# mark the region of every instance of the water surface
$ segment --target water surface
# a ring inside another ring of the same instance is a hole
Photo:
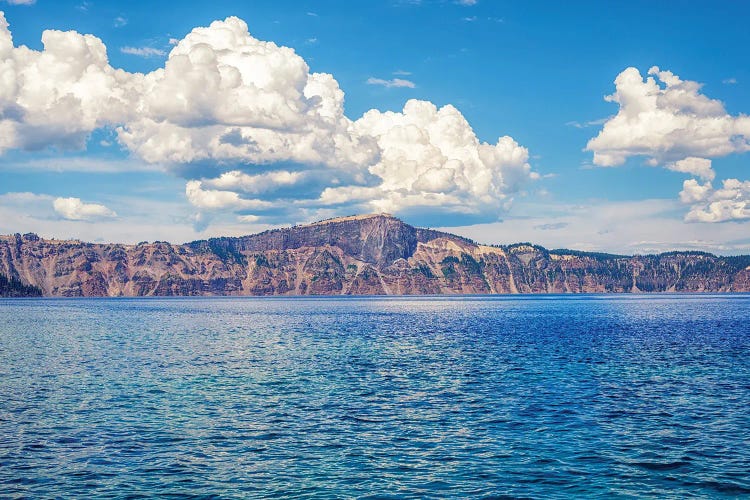
[[[316,498],[493,497],[709,497],[750,495],[750,295],[591,296],[383,298],[15,299],[0,301],[0,491],[9,496],[84,497],[192,496],[221,498],[286,497]]]

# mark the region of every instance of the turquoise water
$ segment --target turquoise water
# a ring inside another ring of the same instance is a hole
[[[0,496],[132,498],[158,496],[214,498],[297,497],[301,498],[620,497],[750,496],[750,295],[719,296],[579,296],[419,298],[288,298],[0,300]]]

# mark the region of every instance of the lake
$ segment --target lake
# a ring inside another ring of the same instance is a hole
[[[6,496],[131,498],[159,496],[214,498],[365,498],[528,497],[535,498],[655,496],[705,497],[750,495],[750,295],[567,296],[542,296],[342,298],[0,299],[0,490]]]

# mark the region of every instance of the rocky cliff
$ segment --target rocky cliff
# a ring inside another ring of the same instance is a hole
[[[340,218],[237,238],[218,238],[177,245],[161,242],[132,245],[104,244],[41,239],[35,234],[0,236],[0,274],[27,286],[37,287],[47,296],[231,295],[394,294],[575,293],[596,292],[750,292],[750,256],[720,257],[700,252],[672,252],[658,255],[624,256],[566,250],[550,250],[531,244],[485,246],[455,235],[413,227],[387,214]]]

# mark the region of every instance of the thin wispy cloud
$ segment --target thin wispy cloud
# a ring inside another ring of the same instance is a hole
[[[477,0],[456,0],[455,4],[456,3],[463,6],[472,6],[477,4]]]
[[[128,19],[122,16],[119,16],[114,19],[114,27],[122,27],[128,24]]]
[[[723,85],[724,84],[731,85],[737,84],[738,82],[738,80],[736,78],[732,77],[722,80]]]
[[[598,119],[584,122],[574,121],[565,122],[565,125],[581,129],[590,127],[594,126],[598,126],[602,125],[608,121],[612,117],[607,117]]]
[[[166,56],[166,51],[159,49],[151,47],[133,47],[127,46],[121,48],[120,51],[125,54],[133,55],[146,58],[155,57]]]
[[[392,73],[392,74],[398,76],[407,76],[412,75],[412,72],[403,70],[397,70]]]
[[[389,80],[371,77],[367,79],[366,83],[370,85],[375,85],[382,86],[388,88],[414,88],[416,87],[415,83],[409,80],[398,78],[389,79]]]
[[[117,173],[147,171],[153,172],[163,170],[160,166],[150,165],[140,160],[128,158],[124,159],[115,159],[103,157],[85,156],[34,158],[15,161],[6,160],[0,163],[0,172],[8,173],[27,172],[82,172],[91,174],[96,173]],[[114,145],[113,141],[103,140],[99,142],[102,147],[110,147]]]
[[[12,5],[30,5],[34,4],[37,0],[4,0],[5,3]]]

